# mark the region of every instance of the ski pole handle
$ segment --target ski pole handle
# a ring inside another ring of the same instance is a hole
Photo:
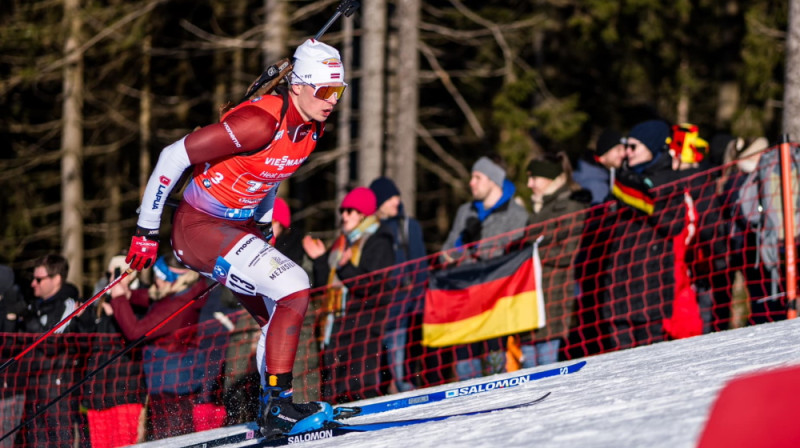
[[[338,18],[342,15],[346,17],[350,16],[360,7],[360,3],[356,0],[343,0],[338,6],[335,13],[323,26],[314,37],[315,40],[319,40],[322,36]]]

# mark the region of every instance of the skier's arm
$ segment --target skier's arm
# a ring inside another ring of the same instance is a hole
[[[240,109],[231,114],[223,121],[197,130],[165,148],[161,153],[158,161],[149,179],[142,199],[136,233],[133,237],[126,261],[134,270],[140,270],[148,267],[154,263],[158,251],[160,222],[166,199],[185,170],[193,165],[244,152],[256,151],[263,148],[271,142],[278,123],[274,117],[262,109],[254,106]]]

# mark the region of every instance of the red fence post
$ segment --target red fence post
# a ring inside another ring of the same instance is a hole
[[[786,264],[786,286],[787,308],[787,319],[797,318],[796,288],[796,277],[797,273],[795,245],[794,201],[792,185],[793,181],[797,182],[798,180],[792,178],[792,150],[789,140],[788,134],[783,134],[780,146],[780,154],[781,172],[784,225]]]

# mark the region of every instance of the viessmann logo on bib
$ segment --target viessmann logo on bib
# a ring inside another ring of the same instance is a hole
[[[280,158],[266,158],[264,163],[267,165],[274,166],[280,171],[287,167],[300,166],[308,157],[304,157],[299,159],[291,159],[287,156],[284,156]]]

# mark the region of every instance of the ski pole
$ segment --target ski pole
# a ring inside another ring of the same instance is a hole
[[[132,273],[133,269],[129,268],[121,275],[112,281],[104,288],[94,296],[88,300],[69,315],[58,323],[50,330],[45,333],[41,336],[32,344],[17,355],[0,365],[0,373],[1,373],[20,359],[45,339],[47,338],[67,323],[74,317],[79,314],[95,301],[109,290],[125,277]]]
[[[37,417],[57,402],[76,390],[100,371],[144,341],[169,321],[186,309],[194,302],[203,297],[220,284],[215,282],[202,291],[147,332],[118,352],[87,375],[74,385],[44,406],[38,409],[36,413],[24,422],[18,425],[0,438],[1,442],[16,431],[29,424]]]
[[[247,100],[260,91],[264,94],[270,93],[278,83],[283,78],[292,70],[293,66],[287,57],[275,64],[270,65],[250,87],[245,95],[237,104],[240,104]],[[344,0],[338,5],[335,13],[315,35],[314,39],[319,40],[332,24],[341,16],[349,17],[361,6],[358,0]]]
[[[325,24],[317,33],[314,38],[315,40],[319,40],[322,36],[329,28],[341,15],[345,15],[345,17],[351,16],[360,5],[359,1],[353,0],[343,0],[338,6],[335,13]]]

